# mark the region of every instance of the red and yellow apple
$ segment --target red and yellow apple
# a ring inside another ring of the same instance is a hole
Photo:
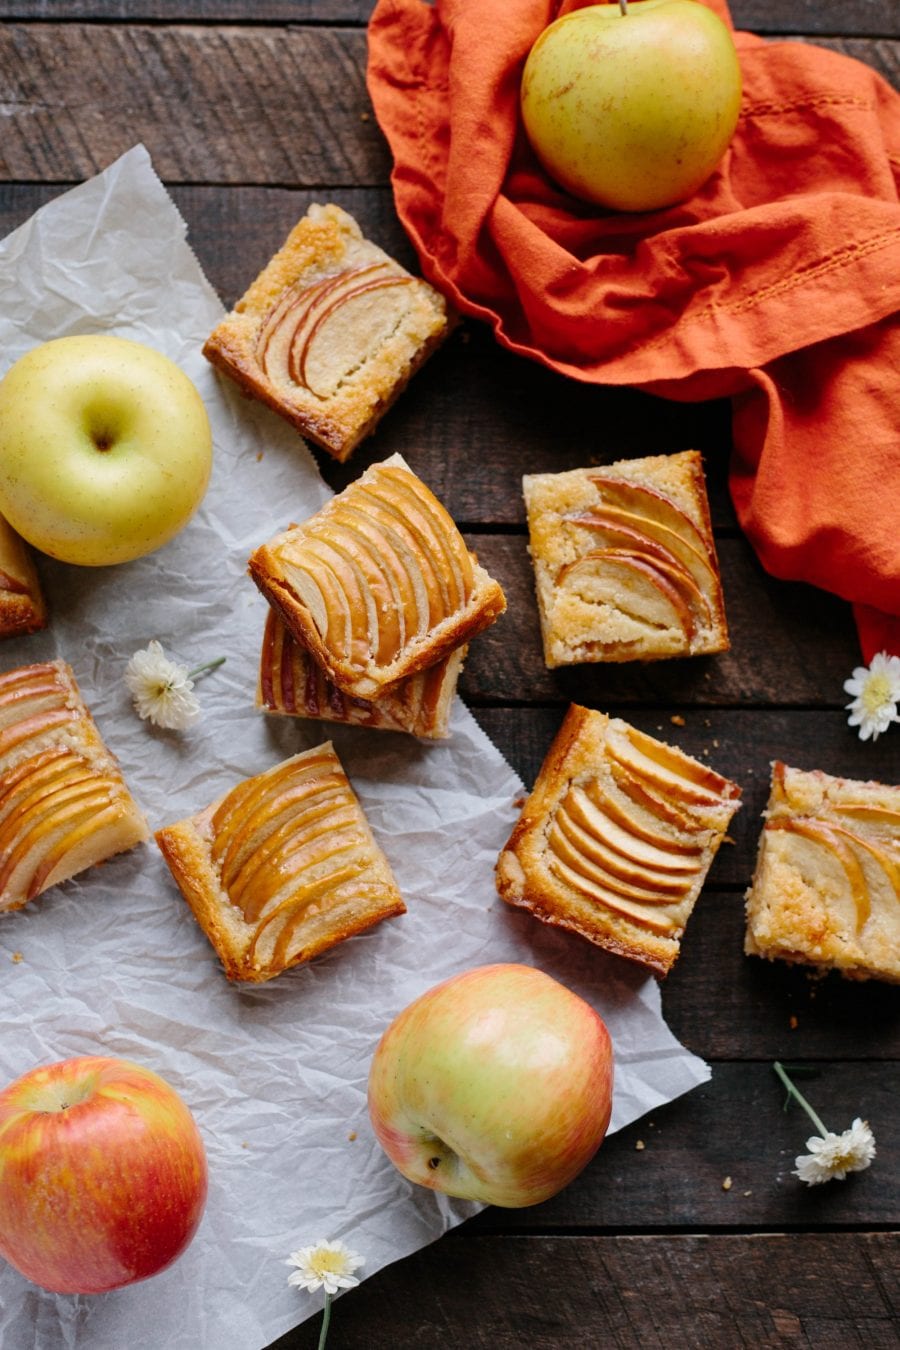
[[[737,125],[742,93],[741,71],[731,34],[716,14],[696,0],[630,0],[626,5],[596,4],[567,13],[543,31],[528,54],[521,86],[522,117],[528,138],[547,173],[571,194],[602,206],[625,211],[649,211],[687,199],[707,180],[725,153]]]
[[[28,1279],[52,1292],[93,1294],[119,1288],[156,1274],[171,1264],[188,1246],[202,1217],[207,1191],[207,1167],[203,1143],[192,1115],[180,1097],[162,1078],[146,1068],[117,1058],[85,1056],[33,1069],[0,1093],[0,1255]]]
[[[65,562],[93,566],[126,562],[160,548],[184,527],[200,504],[209,481],[212,459],[212,439],[205,407],[191,380],[168,358],[146,345],[110,335],[60,337],[32,350],[15,363],[0,382],[0,511],[23,538],[46,554]]]
[[[612,1047],[604,1021],[584,1000],[542,971],[516,963],[476,967],[436,985],[410,1004],[387,1028],[374,1054],[369,1077],[369,1110],[376,1137],[395,1166],[412,1182],[455,1196],[508,1207],[520,1207],[546,1200],[567,1185],[592,1158],[606,1134],[611,1112],[613,1073]]]

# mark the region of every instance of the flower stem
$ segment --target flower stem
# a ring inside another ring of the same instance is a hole
[[[324,1305],[322,1322],[318,1346],[318,1350],[325,1350],[330,1320],[331,1310],[332,1296],[326,1292]]]
[[[192,679],[203,673],[212,671],[222,665],[228,659],[224,656],[222,656],[202,664],[192,669],[188,673],[187,678]]]
[[[806,1112],[823,1138],[828,1134],[828,1130],[812,1107],[791,1081],[781,1064],[776,1061],[773,1065],[774,1070],[783,1083],[789,1093]]]

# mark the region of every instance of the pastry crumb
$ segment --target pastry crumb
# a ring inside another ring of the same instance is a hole
[[[19,964],[24,960],[23,953],[19,951],[16,951],[11,954],[11,961],[15,964]]]
[[[644,1140],[638,1139],[635,1144],[635,1151],[643,1151],[646,1146]]]
[[[353,1130],[348,1133],[347,1137],[348,1141],[353,1142],[358,1138],[357,1131]]]
[[[670,722],[675,725],[683,728],[686,724],[684,716],[680,714],[675,714],[670,717]]]
[[[798,1019],[796,1015],[791,1015],[789,1018],[789,1026],[791,1030],[796,1030],[799,1024]]]
[[[730,1191],[732,1187],[733,1183],[731,1176],[726,1176],[721,1183],[723,1191]]]

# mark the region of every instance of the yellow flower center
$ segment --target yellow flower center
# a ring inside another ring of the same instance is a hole
[[[861,701],[867,713],[874,714],[893,701],[890,680],[885,673],[870,675],[866,681],[861,694]]]
[[[326,1274],[346,1274],[346,1259],[342,1253],[319,1249],[311,1255],[310,1264],[317,1277],[321,1278]]]

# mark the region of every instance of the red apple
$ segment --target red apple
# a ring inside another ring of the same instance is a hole
[[[188,1107],[163,1079],[139,1065],[115,1058],[85,1056],[31,1070],[0,1093],[0,1254],[27,1278],[53,1292],[93,1294],[119,1288],[159,1273],[181,1254],[194,1235],[204,1208],[207,1190],[207,1166],[201,1137]]]
[[[522,1207],[548,1199],[571,1181],[593,1157],[607,1130],[611,1111],[613,1066],[611,1042],[603,1020],[584,1000],[540,970],[516,964],[499,964],[471,969],[432,988],[409,1005],[389,1026],[376,1049],[369,1076],[369,1110],[376,1136],[394,1165],[410,1180],[451,1195],[509,1207]]]

